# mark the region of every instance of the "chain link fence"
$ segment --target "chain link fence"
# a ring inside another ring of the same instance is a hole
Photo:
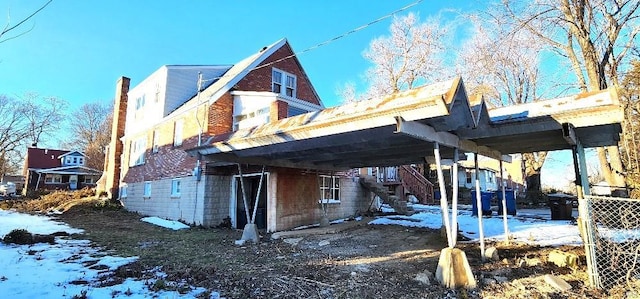
[[[584,225],[587,260],[591,265],[589,274],[592,282],[596,287],[605,289],[618,288],[623,288],[634,294],[640,295],[640,200],[625,198],[586,196],[586,217]]]

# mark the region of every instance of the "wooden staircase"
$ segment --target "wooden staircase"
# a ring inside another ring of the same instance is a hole
[[[434,187],[432,183],[426,178],[416,169],[410,166],[406,165],[399,166],[399,176],[402,183],[403,187],[416,197],[421,204],[435,204],[434,193]]]
[[[407,206],[407,202],[404,196],[399,196],[393,193],[388,187],[377,181],[376,177],[372,176],[365,176],[360,176],[360,184],[366,189],[378,196],[379,196],[383,203],[389,204],[397,213],[402,214],[411,214]]]

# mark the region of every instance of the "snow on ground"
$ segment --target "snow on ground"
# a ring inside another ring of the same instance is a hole
[[[91,245],[88,240],[73,240],[66,238],[56,237],[56,244],[17,245],[0,243],[0,293],[2,297],[13,298],[70,298],[84,294],[89,298],[194,298],[207,290],[200,288],[193,288],[189,294],[180,294],[176,292],[164,291],[155,292],[146,287],[165,275],[161,272],[154,273],[156,279],[144,281],[129,279],[120,284],[101,288],[98,283],[120,266],[133,262],[138,257],[119,257],[110,255]],[[0,210],[0,236],[4,236],[14,229],[27,229],[30,233],[47,234],[63,231],[71,234],[83,232],[63,223],[54,221],[50,217],[30,215],[8,211]],[[211,298],[219,298],[219,293],[212,293]]]
[[[522,209],[517,211],[517,216],[507,216],[509,233],[515,241],[543,246],[578,245],[582,244],[577,225],[568,220],[551,220],[550,209]],[[380,217],[370,222],[370,224],[387,225],[398,225],[410,227],[421,227],[439,229],[442,225],[442,215],[440,206],[431,206],[414,204],[412,208],[419,213],[409,216],[396,215]],[[460,232],[473,241],[479,240],[478,218],[471,215],[471,207],[460,205],[457,215]],[[505,239],[504,231],[503,218],[495,214],[491,217],[482,217],[485,239],[501,241]],[[388,207],[382,211],[389,211]]]
[[[206,290],[201,288],[194,288],[187,294],[166,291],[154,292],[149,290],[148,285],[153,284],[155,280],[144,281],[128,279],[121,284],[105,287],[99,287],[98,282],[120,266],[135,261],[137,257],[120,257],[109,255],[98,248],[93,247],[89,241],[56,237],[56,244],[12,245],[0,243],[0,273],[0,294],[15,298],[54,298],[79,296],[86,292],[87,298],[193,298]],[[582,245],[577,226],[569,221],[550,220],[550,209],[519,209],[516,216],[508,216],[509,232],[516,241],[545,246],[574,245]],[[14,229],[23,228],[33,233],[46,234],[63,231],[73,234],[82,232],[63,223],[54,221],[50,217],[30,215],[0,210],[0,237]],[[396,215],[379,217],[369,223],[373,225],[400,225],[410,227],[440,228],[442,221],[440,207],[414,204],[413,209],[419,212],[411,216]],[[458,214],[459,227],[462,233],[474,241],[478,240],[478,217],[472,217],[470,207],[461,205]],[[502,216],[482,217],[485,236],[487,239],[504,240],[503,221]],[[179,222],[167,221],[153,216],[141,220],[173,229],[189,227]],[[158,271],[153,275],[160,280],[164,274]],[[219,298],[219,293],[212,293],[211,298]]]
[[[163,227],[168,228],[173,230],[177,230],[189,228],[189,226],[185,224],[178,221],[167,220],[156,217],[145,217],[139,220]]]

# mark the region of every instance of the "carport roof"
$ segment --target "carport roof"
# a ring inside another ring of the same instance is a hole
[[[563,129],[563,124],[571,124],[575,134],[585,148],[618,144],[623,114],[615,89],[611,89],[562,98],[488,110],[483,100],[475,98],[470,103],[461,78],[449,80],[382,98],[348,104],[292,117],[248,129],[243,129],[228,135],[211,137],[204,145],[188,150],[191,155],[202,155],[206,160],[222,164],[239,163],[321,170],[340,170],[352,168],[374,166],[391,166],[423,162],[433,154],[434,143],[442,144],[441,151],[444,157],[452,157],[454,147],[463,152],[476,152],[486,156],[508,160],[508,154],[547,150],[571,149],[571,145],[567,141]]]

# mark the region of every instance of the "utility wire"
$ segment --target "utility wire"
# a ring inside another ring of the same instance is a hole
[[[255,67],[251,71],[259,69],[270,66],[277,63],[311,51],[326,45],[343,38],[347,36],[371,26],[395,15],[421,3],[424,0],[418,0],[396,10],[376,19],[358,27],[348,31],[342,34],[329,39],[307,48],[303,50],[298,52],[268,63]],[[221,78],[228,74],[218,77],[207,79],[204,81],[212,81]],[[233,74],[234,76],[238,74]]]

